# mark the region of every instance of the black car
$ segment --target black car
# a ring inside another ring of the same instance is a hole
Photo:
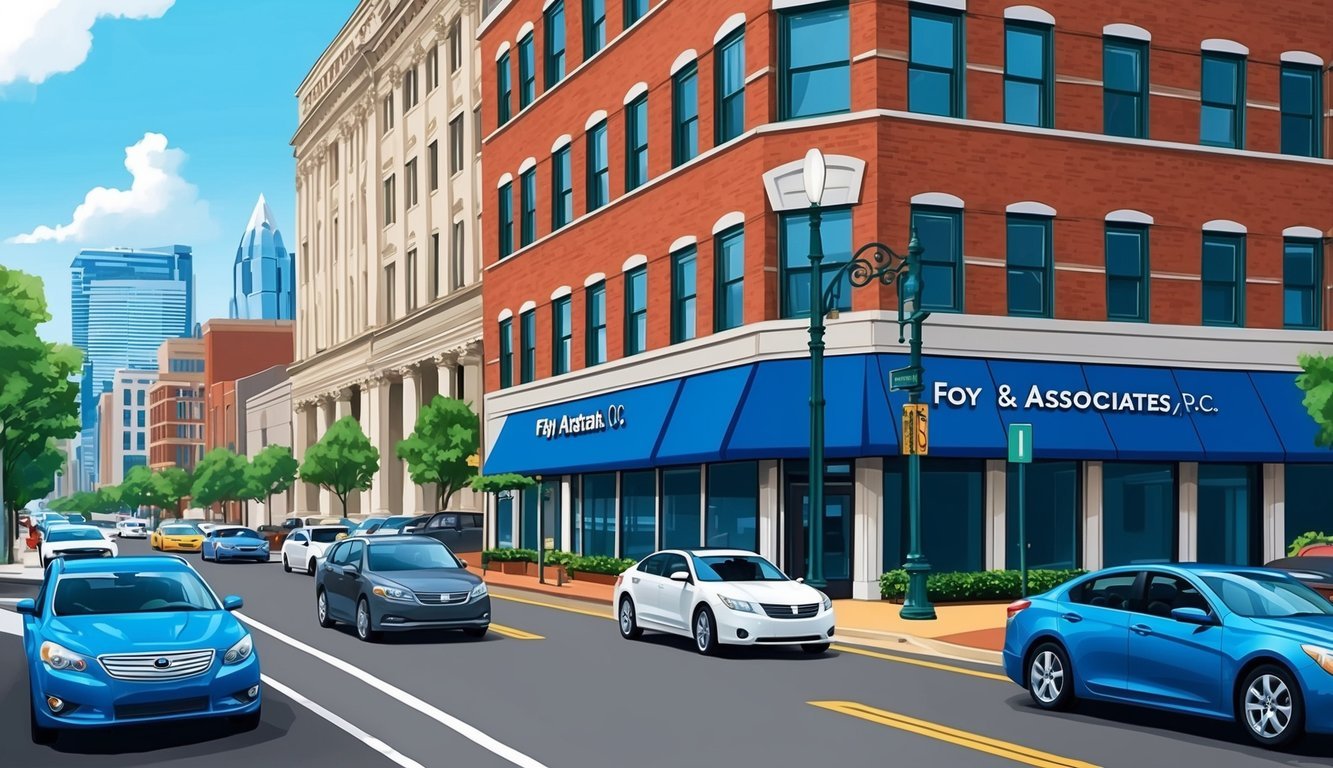
[[[444,511],[435,514],[422,524],[419,524],[410,532],[414,535],[427,536],[447,545],[455,552],[480,552],[483,548],[483,523],[481,514],[470,512]]]
[[[420,629],[457,629],[474,638],[484,637],[490,625],[490,600],[485,582],[472,572],[445,545],[429,537],[393,534],[350,537],[336,544],[315,571],[317,615],[320,626],[328,628],[341,621],[353,624],[360,639],[371,642],[383,631],[400,631]]]
[[[1333,600],[1333,557],[1319,556],[1281,558],[1267,563],[1265,567],[1287,571],[1290,575],[1331,600]]]

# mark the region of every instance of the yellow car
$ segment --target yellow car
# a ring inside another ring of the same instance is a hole
[[[196,526],[188,524],[172,523],[162,525],[150,534],[150,545],[153,550],[164,551],[200,552],[203,540],[203,534]]]

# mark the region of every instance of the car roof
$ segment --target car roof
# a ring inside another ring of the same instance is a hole
[[[705,547],[677,550],[700,556],[742,556],[761,557],[757,552],[737,548]]]
[[[377,544],[384,543],[412,543],[439,544],[443,547],[443,543],[429,536],[422,536],[410,534],[390,534],[386,535],[361,535],[349,537],[343,540],[359,540]]]
[[[213,530],[239,530],[254,531],[247,526],[228,524],[220,524],[212,526]]]
[[[1186,562],[1182,563],[1146,563],[1115,566],[1099,570],[1086,575],[1096,576],[1120,573],[1135,573],[1145,571],[1159,571],[1168,573],[1187,574],[1198,577],[1227,574],[1232,575],[1272,575],[1277,569],[1260,566],[1247,566],[1210,563]]]
[[[135,570],[184,571],[193,570],[183,559],[173,555],[157,555],[153,556],[127,556],[111,558],[96,558],[73,560],[62,560],[62,572],[68,574],[111,573]]]
[[[321,525],[304,526],[302,530],[326,530],[337,529],[346,530],[348,526],[342,525],[323,524]]]
[[[57,527],[62,530],[89,530],[100,531],[101,529],[96,526],[89,524],[65,524]]]

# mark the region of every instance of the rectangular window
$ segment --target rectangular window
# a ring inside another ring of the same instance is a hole
[[[463,116],[461,114],[449,122],[449,130],[450,154],[449,161],[450,165],[449,169],[451,175],[461,172],[463,168],[464,160]]]
[[[779,50],[779,119],[793,119],[850,111],[850,29],[848,4],[844,2],[823,8],[803,9],[782,14]]]
[[[534,41],[533,35],[529,33],[518,43],[519,71],[519,103],[520,109],[525,108],[535,100],[535,64]]]
[[[1005,119],[1007,123],[1044,127],[1053,127],[1052,107],[1054,78],[1052,71],[1052,34],[1050,25],[1007,22],[1005,30]]]
[[[1242,566],[1261,565],[1263,534],[1261,466],[1257,464],[1200,463],[1198,467],[1197,496],[1197,561]]]
[[[673,75],[673,168],[694,158],[698,153],[698,114],[697,63],[691,63]]]
[[[137,421],[137,425],[140,429],[145,427],[145,411],[139,410],[136,414]]]
[[[450,73],[456,72],[461,67],[463,54],[463,45],[461,27],[461,17],[456,17],[450,24],[448,35],[449,49],[450,54],[449,63],[449,69]]]
[[[509,388],[513,382],[512,370],[513,366],[513,358],[512,319],[506,319],[499,322],[499,366],[500,388]]]
[[[431,142],[428,146],[428,166],[429,188],[432,192],[438,190],[439,186],[439,172],[438,142]]]
[[[439,47],[436,43],[428,52],[426,58],[427,86],[428,92],[433,91],[439,84]]]
[[[704,546],[737,548],[753,551],[758,550],[758,512],[759,484],[758,465],[755,461],[709,465],[707,469],[707,490],[705,514],[705,533]]]
[[[416,294],[417,282],[417,268],[416,261],[417,251],[414,249],[407,252],[405,263],[405,288],[404,292],[405,308],[406,312],[412,312],[417,306]]]
[[[572,332],[571,297],[566,296],[552,302],[553,339],[552,370],[553,375],[569,372],[572,356]]]
[[[384,129],[386,132],[394,128],[395,115],[393,94],[391,90],[382,101]]]
[[[1148,562],[1174,562],[1178,556],[1177,534],[1179,514],[1176,464],[1152,464],[1108,461],[1103,464],[1102,481],[1103,506],[1102,517],[1103,567]]]
[[[1228,234],[1205,232],[1203,238],[1202,271],[1202,321],[1204,325],[1244,327],[1245,236],[1240,234]]]
[[[727,37],[717,46],[715,60],[715,94],[716,104],[715,127],[715,144],[720,145],[738,136],[744,131],[745,91],[745,46],[744,26]]]
[[[671,320],[671,342],[676,343],[695,338],[696,330],[697,281],[696,274],[697,250],[693,245],[671,254],[672,269],[671,298],[672,315]]]
[[[1008,314],[1014,316],[1052,317],[1053,256],[1051,218],[1043,216],[1009,215],[1007,219],[1007,274]]]
[[[1104,43],[1104,132],[1109,135],[1136,138],[1148,138],[1148,44],[1140,41],[1111,37],[1106,37]]]
[[[533,381],[535,377],[536,354],[535,310],[530,310],[520,315],[520,383],[525,383]]]
[[[649,0],[623,0],[624,27],[627,29],[648,13]]]
[[[646,266],[642,266],[625,273],[625,330],[624,349],[627,356],[645,351],[647,347],[647,283]]]
[[[606,204],[609,200],[609,161],[607,141],[607,122],[602,121],[586,133],[587,210],[592,211]]]
[[[714,330],[721,331],[738,327],[744,323],[744,231],[742,225],[720,232],[714,239],[716,273],[716,288]]]
[[[136,394],[137,396],[137,406],[144,406],[146,393],[144,390],[138,390]]]
[[[587,337],[585,343],[585,366],[593,366],[607,361],[607,327],[605,283],[601,282],[589,287],[586,291],[586,319]]]
[[[615,472],[597,474],[586,474],[581,477],[580,510],[580,527],[582,535],[582,555],[587,556],[614,556],[616,521],[615,517],[617,477]]]
[[[520,246],[527,246],[535,240],[536,216],[536,168],[531,168],[520,175]]]
[[[556,230],[568,224],[573,218],[573,205],[572,174],[570,154],[570,147],[567,145],[554,153],[552,160],[553,186],[552,209],[552,229]]]
[[[606,19],[605,0],[583,0],[584,50],[583,60],[590,58],[604,47],[606,43]]]
[[[131,427],[132,418],[131,411],[127,409],[122,410],[122,426],[126,428]],[[127,389],[126,393],[128,396],[129,392]]]
[[[1026,467],[1025,497],[1027,564],[1030,569],[1076,569],[1081,564],[1082,502],[1081,463],[1072,461],[1036,461]],[[1009,514],[1006,521],[1006,568],[1016,570],[1020,564],[1019,523],[1017,514]],[[1007,464],[1007,510],[1018,510],[1019,502],[1016,464]]]
[[[465,250],[464,229],[462,221],[453,223],[451,246],[451,289],[459,289],[464,285],[465,275]]]
[[[499,239],[498,246],[500,258],[505,258],[513,252],[513,237],[512,182],[500,187],[498,194],[498,209]]]
[[[1322,308],[1320,286],[1322,279],[1322,243],[1317,239],[1285,239],[1284,244],[1283,283],[1283,309],[1284,327],[1294,329],[1320,329],[1322,325]]]
[[[330,144],[328,151],[328,159],[330,170],[330,180],[334,182],[338,181],[340,168],[339,155],[339,145],[336,141]]]
[[[432,298],[438,298],[441,294],[442,280],[441,276],[445,265],[441,261],[440,236],[438,232],[431,234],[431,294]]]
[[[922,308],[933,311],[962,312],[964,304],[964,273],[962,245],[962,209],[913,206],[912,211],[912,225],[924,250],[921,257],[922,297]]]
[[[123,450],[127,450],[127,451],[131,449],[131,432],[125,431],[122,435]]]
[[[932,509],[934,513],[921,516],[921,534],[922,552],[930,552],[930,565],[939,572],[982,571],[985,567],[987,501],[986,496],[987,474],[985,460],[927,457],[921,461],[919,490],[922,509]],[[883,512],[883,566],[885,570],[902,569],[909,548],[909,518],[906,501],[907,471],[904,457],[892,457],[884,461]]]
[[[1312,157],[1322,157],[1322,73],[1318,67],[1294,64],[1283,64],[1281,70],[1280,98],[1281,120],[1281,153]]]
[[[497,61],[497,127],[502,126],[511,118],[511,106],[512,88],[509,61],[509,54],[507,50]]]
[[[396,193],[395,177],[391,175],[383,182],[384,212],[384,222],[385,226],[395,223],[396,219]]]
[[[418,169],[417,160],[414,158],[405,165],[405,209],[409,209],[415,206],[418,202]]]
[[[808,318],[811,310],[810,217],[807,212],[783,214],[781,218],[779,246],[782,278],[781,313],[783,318]],[[828,292],[836,273],[852,256],[852,218],[850,209],[822,209],[820,230],[823,254],[821,265],[821,294]],[[842,311],[850,311],[852,291],[850,284],[845,282],[838,289],[837,308]]]
[[[627,151],[626,174],[626,192],[633,190],[646,182],[648,178],[648,122],[647,95],[642,95],[626,106],[626,141]]]
[[[639,559],[653,553],[656,547],[657,470],[648,470],[621,473],[621,557]]]
[[[913,6],[910,11],[908,85],[908,103],[910,111],[959,118],[965,117],[964,83],[965,79],[963,20],[961,14],[921,9]]]
[[[403,110],[405,114],[413,108],[419,102],[418,77],[418,71],[414,65],[404,73],[403,86]]]
[[[544,11],[545,54],[544,58],[545,86],[548,90],[561,81],[565,76],[566,31],[565,26],[564,0],[558,0]]]
[[[123,405],[128,406],[132,405],[132,391],[126,388],[123,392]]]
[[[1233,148],[1244,148],[1245,100],[1246,87],[1245,76],[1245,61],[1243,57],[1212,53],[1206,53],[1202,55],[1201,72],[1201,101],[1200,140],[1202,144]]]
[[[1150,271],[1149,266],[1149,239],[1147,227],[1142,225],[1108,224],[1106,228],[1106,255],[1107,305],[1108,320],[1136,321],[1143,322],[1148,321]]]
[[[396,319],[395,296],[395,265],[391,264],[385,266],[383,271],[384,277],[384,322],[389,323]]]
[[[662,548],[694,548],[699,546],[702,529],[702,506],[701,501],[702,480],[700,466],[668,469],[662,471]]]

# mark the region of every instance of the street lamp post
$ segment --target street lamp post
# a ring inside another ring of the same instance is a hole
[[[542,476],[539,474],[534,476],[537,486],[537,515],[538,561],[539,583],[545,584],[544,563],[544,513],[545,489],[542,482]]]
[[[826,179],[826,167],[820,150],[812,148],[806,155],[803,173],[805,191],[810,204],[810,317],[809,344],[811,367],[810,408],[810,439],[808,477],[809,493],[808,508],[809,512],[806,583],[820,590],[827,585],[823,577],[824,457],[824,411],[823,382],[824,320],[821,271],[823,255],[822,248],[820,204]]]

